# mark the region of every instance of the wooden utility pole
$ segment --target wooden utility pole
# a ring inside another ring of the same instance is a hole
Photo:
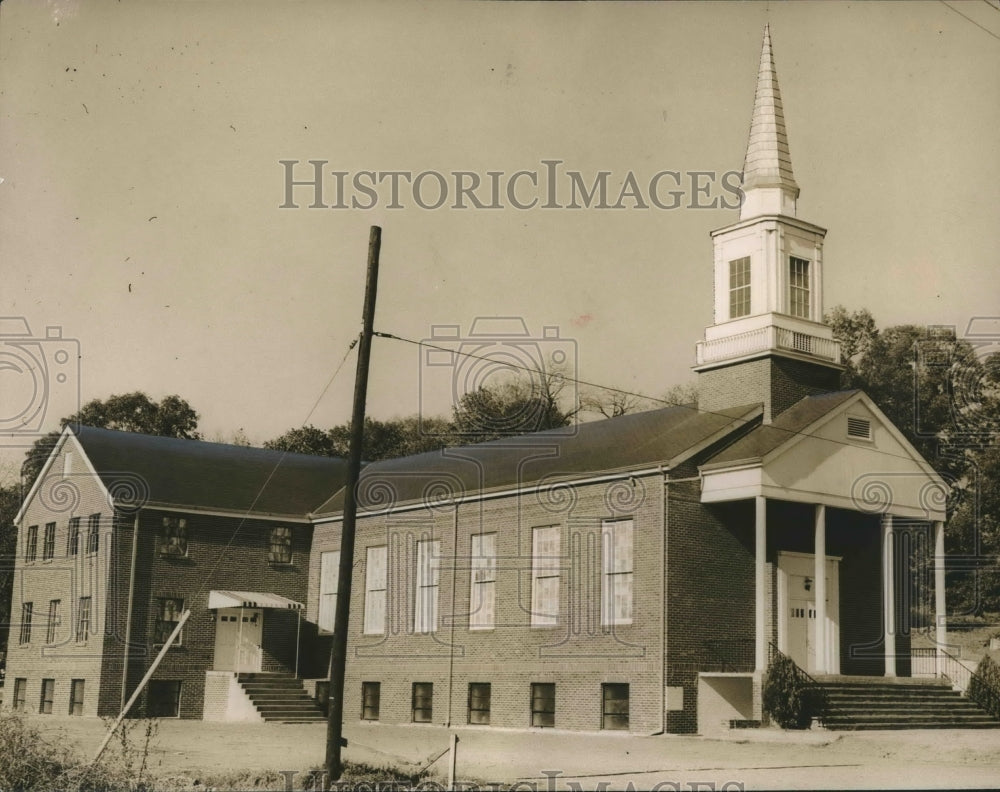
[[[366,283],[363,313],[363,329],[360,339],[355,384],[347,474],[345,485],[337,599],[330,665],[328,724],[325,766],[327,777],[327,785],[339,779],[342,772],[341,751],[343,740],[344,693],[351,591],[354,561],[355,529],[357,510],[356,493],[362,458],[367,386],[376,299],[381,233],[381,227],[372,226],[370,230]]]

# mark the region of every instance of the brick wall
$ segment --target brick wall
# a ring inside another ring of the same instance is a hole
[[[671,483],[668,506],[667,587],[668,620],[667,631],[667,685],[684,686],[683,710],[668,713],[667,731],[692,734],[697,728],[697,675],[699,671],[721,671],[744,670],[748,659],[751,664],[755,631],[754,514],[751,500],[709,507],[701,504],[698,482]]]
[[[700,409],[710,411],[757,402],[764,403],[764,421],[769,422],[776,416],[806,396],[838,390],[840,386],[840,370],[825,365],[776,355],[756,359],[698,372],[698,404]]]
[[[28,506],[18,531],[7,664],[8,689],[12,692],[15,678],[27,679],[25,703],[28,711],[37,711],[40,703],[42,678],[55,680],[52,714],[68,715],[71,679],[84,679],[83,715],[97,715],[101,686],[101,661],[105,640],[105,611],[112,533],[112,513],[105,495],[100,486],[87,472],[75,441],[69,439],[38,486],[36,496]],[[91,597],[90,618],[91,628],[86,640],[77,641],[75,635],[80,597]],[[31,642],[23,645],[19,642],[23,602],[33,602]],[[88,522],[91,514],[100,514],[99,552],[89,554],[87,546]],[[49,604],[52,599],[60,599],[60,620],[52,643],[46,641]],[[39,526],[35,561],[25,561],[25,542],[28,526]],[[80,538],[77,554],[69,554],[69,526],[71,518],[80,518]],[[43,559],[45,526],[55,522],[54,558]],[[12,693],[7,697],[6,706],[11,705]]]
[[[661,729],[662,687],[662,484],[659,476],[647,476],[634,482],[598,483],[460,505],[456,519],[452,507],[359,518],[345,700],[347,718],[360,718],[362,681],[381,682],[381,722],[404,723],[411,721],[411,683],[434,683],[434,723],[466,724],[469,683],[491,682],[491,726],[529,727],[531,682],[556,682],[556,728],[593,730],[601,728],[601,683],[626,681],[630,686],[630,729],[644,734]],[[601,627],[599,609],[601,585],[601,520],[628,517],[634,520],[633,624]],[[530,627],[532,527],[561,525],[560,609],[557,628]],[[497,532],[496,625],[491,631],[469,630],[471,535],[480,532]],[[438,631],[424,636],[413,632],[416,541],[426,537],[440,540],[442,557],[438,598]],[[366,547],[389,546],[389,628],[384,636],[363,635]],[[339,548],[339,523],[317,526],[313,554]],[[314,557],[310,602],[318,589],[318,565]]]
[[[27,678],[26,704],[29,711],[39,708],[42,678],[55,679],[54,714],[68,713],[71,679],[85,680],[84,715],[114,716],[120,708],[134,514],[113,514],[99,481],[89,472],[76,441],[70,438],[52,465],[29,506],[19,531],[12,613],[15,618],[8,655],[8,678]],[[272,592],[305,603],[312,525],[293,525],[292,564],[279,566],[268,564],[268,540],[273,522],[226,517],[170,513],[187,518],[189,539],[186,558],[162,557],[156,548],[165,512],[141,511],[131,619],[131,644],[127,692],[132,692],[160,648],[153,641],[159,597],[180,597],[192,611],[179,647],[171,648],[152,678],[182,681],[181,718],[201,718],[203,713],[205,672],[214,666],[215,616],[207,607],[210,589],[227,589]],[[288,611],[264,611],[263,670],[293,670],[295,657],[296,614]],[[91,596],[91,631],[86,641],[74,640],[79,597]],[[19,644],[21,605],[27,600],[34,603],[31,643]],[[52,644],[45,642],[49,601],[61,600],[61,621]],[[99,548],[96,554],[86,552],[89,515],[101,514]],[[24,538],[30,525],[39,525],[36,561],[24,560]],[[54,559],[43,560],[44,525],[56,522]],[[80,516],[80,543],[77,555],[68,554],[69,520]],[[132,712],[142,714],[145,703],[142,698]]]
[[[209,592],[214,589],[275,593],[303,603],[306,599],[312,525],[292,525],[292,564],[276,565],[268,562],[268,541],[274,522],[190,513],[173,513],[145,510],[140,513],[138,550],[132,616],[133,659],[129,666],[129,691],[135,688],[160,647],[154,642],[159,598],[181,598],[192,613],[183,629],[181,645],[172,647],[153,675],[153,680],[181,680],[182,686],[180,718],[201,718],[204,706],[205,671],[214,668],[216,612],[208,609]],[[296,613],[282,610],[263,610],[263,671],[294,670]],[[188,529],[188,552],[186,557],[162,556],[157,550],[164,516],[184,516]],[[121,566],[127,569],[132,539],[132,521],[122,521],[120,542]],[[113,653],[107,653],[107,671],[121,679],[122,638],[117,638]],[[127,597],[127,586],[119,587],[122,598]]]

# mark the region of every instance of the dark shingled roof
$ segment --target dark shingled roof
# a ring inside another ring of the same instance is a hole
[[[759,426],[711,458],[703,467],[708,467],[745,460],[762,458],[804,430],[817,420],[841,405],[861,391],[855,389],[825,393],[806,397],[802,399],[776,417],[771,424]]]
[[[723,431],[733,430],[760,414],[761,405],[753,404],[709,413],[697,411],[693,406],[673,407],[580,424],[574,430],[560,429],[372,463],[363,469],[359,489],[359,508],[380,510],[392,505],[436,499],[546,481],[555,481],[667,463]],[[343,491],[336,493],[317,510],[317,514],[337,514],[343,510]]]
[[[173,505],[242,513],[250,516],[278,515],[303,518],[343,485],[346,478],[346,460],[191,440],[154,436],[75,425],[72,429],[97,473],[112,495],[120,498],[135,490],[138,498],[152,505]]]

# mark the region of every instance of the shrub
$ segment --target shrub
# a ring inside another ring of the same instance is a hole
[[[783,729],[805,729],[810,727],[812,717],[819,714],[819,701],[815,690],[803,680],[795,663],[785,655],[778,654],[769,666],[764,678],[762,694],[764,713]]]
[[[118,790],[141,792],[150,788],[144,780],[150,741],[156,730],[155,722],[147,721],[145,727],[145,742],[140,748],[133,745],[125,728],[121,731],[114,750],[110,749],[98,764],[94,765],[79,756],[56,736],[46,736],[17,713],[4,710],[0,715],[0,790],[16,790],[20,792],[111,792]]]
[[[994,662],[987,653],[982,658],[977,667],[975,674],[970,681],[968,692],[968,696],[994,717],[1000,718],[1000,665]]]

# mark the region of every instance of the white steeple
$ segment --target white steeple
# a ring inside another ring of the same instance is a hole
[[[737,363],[768,360],[768,374],[750,377],[768,392],[759,396],[766,406],[765,419],[769,421],[771,396],[778,391],[773,379],[778,364],[786,392],[793,393],[797,387],[785,387],[793,367],[805,393],[836,389],[841,369],[839,347],[829,327],[823,323],[823,241],[827,230],[796,217],[799,188],[793,175],[783,110],[775,67],[769,28],[765,26],[749,139],[745,157],[743,180],[744,196],[738,222],[712,232],[714,247],[715,293],[714,324],[706,328],[705,340],[698,344],[696,370],[706,393],[704,409],[715,409],[728,399],[731,407],[754,400],[745,393],[726,393],[726,389],[738,391],[747,379],[746,370],[735,371]],[[789,361],[807,364],[790,367]],[[733,386],[717,387],[729,381]]]

